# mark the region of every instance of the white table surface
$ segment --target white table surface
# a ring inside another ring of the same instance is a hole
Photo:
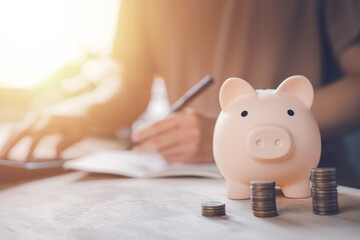
[[[331,216],[321,216],[312,214],[312,207],[311,198],[303,199],[285,199],[279,190],[277,194],[277,205],[279,216],[272,218],[258,218],[253,216],[249,200],[230,200],[226,198],[225,180],[197,178],[139,179],[118,178],[114,176],[89,174],[81,172],[73,172],[38,180],[29,180],[18,183],[0,184],[0,239],[186,239],[344,239],[360,239],[360,190],[338,186],[340,214]],[[226,202],[227,217],[207,218],[201,215],[201,203],[209,200],[218,200]]]

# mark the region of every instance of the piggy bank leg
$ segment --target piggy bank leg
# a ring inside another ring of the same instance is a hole
[[[228,198],[236,200],[237,199],[249,199],[250,197],[250,190],[249,185],[244,184],[236,181],[228,180],[227,183],[227,188]]]
[[[300,181],[287,185],[282,186],[281,188],[285,197],[292,198],[306,198],[311,196],[311,192],[309,179],[307,178]]]

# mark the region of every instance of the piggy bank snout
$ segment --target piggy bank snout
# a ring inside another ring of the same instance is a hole
[[[246,143],[248,152],[255,160],[265,162],[277,162],[285,160],[287,155],[291,152],[292,146],[292,142],[290,134],[286,129],[281,127],[275,126],[261,126],[250,130],[247,135]]]

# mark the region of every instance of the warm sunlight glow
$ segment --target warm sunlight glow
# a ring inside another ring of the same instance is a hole
[[[48,0],[0,0],[0,86],[13,87],[34,87],[45,77],[62,66],[69,61],[82,56],[85,51],[97,54],[108,54],[111,50],[119,7],[120,3],[119,0]]]

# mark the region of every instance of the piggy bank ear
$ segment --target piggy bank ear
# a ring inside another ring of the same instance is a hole
[[[254,89],[249,83],[242,79],[238,78],[229,78],[222,84],[219,95],[219,99],[222,110],[226,109],[229,104],[235,99],[240,96],[246,94],[254,94],[256,93]]]
[[[312,105],[314,97],[314,90],[312,85],[309,80],[305,77],[300,75],[296,75],[298,76],[293,76],[288,78],[281,83],[276,90],[276,93],[287,93],[292,95],[296,97],[300,100],[310,109]]]

